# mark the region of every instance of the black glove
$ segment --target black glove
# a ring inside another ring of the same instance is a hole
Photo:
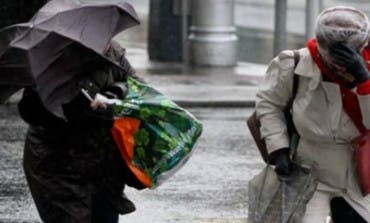
[[[286,177],[290,176],[290,175],[293,171],[293,165],[289,156],[289,148],[284,148],[274,152],[270,155],[272,164],[275,164],[275,171],[279,176]]]
[[[112,98],[119,99],[123,99],[126,97],[127,93],[127,88],[125,83],[121,82],[117,82],[103,89],[104,92],[103,93],[105,96],[112,99]]]
[[[360,52],[347,45],[347,44],[343,42],[338,42],[340,43],[336,43],[331,46],[329,52],[332,59],[334,63],[345,68],[348,73],[352,74],[355,79],[356,79],[357,83],[362,83],[370,79],[370,75],[368,71],[367,66]]]

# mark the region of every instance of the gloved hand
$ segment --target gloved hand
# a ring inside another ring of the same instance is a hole
[[[331,58],[332,59],[334,63],[345,68],[348,73],[352,74],[355,79],[358,83],[362,83],[370,79],[370,75],[368,71],[367,66],[360,52],[354,49],[347,44],[343,42],[338,42],[340,43],[336,43],[331,46],[329,51]]]
[[[281,149],[276,151],[271,154],[271,160],[272,164],[275,164],[275,171],[279,176],[286,177],[290,176],[293,170],[293,165],[291,160],[289,156],[289,148],[283,148]]]
[[[111,99],[124,99],[127,94],[127,88],[125,83],[121,82],[117,82],[103,89],[103,94],[107,97]]]

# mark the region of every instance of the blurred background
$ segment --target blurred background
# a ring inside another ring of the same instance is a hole
[[[214,0],[193,1],[189,0],[126,0],[135,7],[142,22],[141,26],[128,30],[117,36],[118,41],[127,48],[131,47],[148,50],[150,59],[166,62],[171,61],[181,61],[183,43],[182,42],[182,35],[189,37],[191,33],[191,26],[197,25],[193,17],[194,11],[198,11],[205,16],[212,14],[206,11],[219,10],[214,12],[221,19],[231,16],[233,20],[227,26],[235,26],[238,39],[237,52],[237,61],[245,61],[259,63],[267,63],[274,55],[274,31],[280,32],[278,36],[286,30],[286,34],[281,41],[284,42],[277,51],[282,48],[294,48],[303,47],[307,38],[312,32],[315,17],[322,9],[337,5],[350,5],[361,9],[370,15],[370,3],[366,0],[296,0],[292,1],[282,0],[228,0],[224,1]],[[16,1],[10,0],[1,0],[0,11],[0,27],[29,19],[32,15],[46,0],[20,0]],[[221,8],[227,4],[232,4],[232,10],[227,11],[230,15],[223,15]],[[188,14],[185,29],[183,19],[184,5]],[[201,9],[206,3],[213,7]],[[206,2],[200,5],[196,2]],[[98,1],[96,0],[82,0],[86,1]],[[182,33],[187,30],[186,34]],[[200,18],[206,20],[208,18]]]
[[[292,49],[297,48],[304,47],[307,38],[306,31],[308,29],[312,30],[314,27],[307,27],[308,25],[312,26],[317,13],[328,7],[340,5],[351,6],[361,9],[370,17],[370,2],[366,0],[293,0],[288,1],[256,0],[235,0],[233,7],[233,15],[238,41],[237,54],[238,52],[238,61],[243,61],[267,64],[274,55],[274,33],[276,25],[276,20],[281,19],[286,13],[286,48]],[[142,25],[122,33],[122,43],[128,46],[132,46],[139,47],[144,49],[148,49],[148,19],[159,19],[150,17],[150,0],[129,0],[136,8],[142,21]],[[283,9],[276,13],[276,8],[279,4],[285,6],[286,10]],[[155,0],[151,2],[173,2],[167,1]],[[172,38],[163,33],[163,38]],[[189,20],[189,28],[191,25],[191,17]],[[180,30],[180,20],[177,29]],[[156,7],[152,5],[152,10]],[[307,18],[312,13],[311,18]],[[175,25],[172,29],[176,29]],[[135,36],[135,38],[130,37]]]

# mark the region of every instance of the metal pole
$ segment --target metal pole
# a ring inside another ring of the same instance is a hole
[[[275,3],[275,18],[274,39],[274,55],[276,55],[286,48],[287,28],[286,29],[287,13],[287,0],[276,0]]]
[[[309,39],[313,37],[314,37],[315,25],[316,18],[319,14],[322,6],[321,1],[322,0],[306,0],[306,14],[305,29],[306,33],[305,37],[307,41]]]
[[[234,24],[234,0],[195,0],[191,2],[192,26],[190,27],[189,44],[190,63],[197,66],[235,66],[237,62],[237,50],[238,38],[236,34],[236,28]]]
[[[189,10],[188,3],[191,1],[185,0],[181,0],[181,24],[182,42],[182,60],[185,65],[188,64],[189,64],[189,53],[188,34],[188,14]]]

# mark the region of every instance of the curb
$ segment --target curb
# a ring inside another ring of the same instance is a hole
[[[195,100],[180,100],[174,99],[173,101],[180,106],[186,108],[192,108],[196,107],[207,108],[219,108],[223,107],[236,108],[246,107],[250,108],[255,107],[255,101],[253,100],[237,100],[219,101],[215,101]]]

